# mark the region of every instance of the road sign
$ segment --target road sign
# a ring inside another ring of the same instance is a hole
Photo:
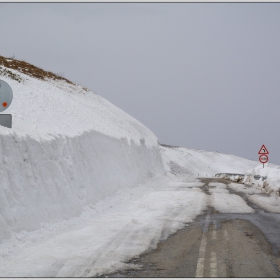
[[[259,150],[258,154],[260,154],[259,159],[260,162],[263,163],[263,169],[264,167],[264,163],[268,162],[268,158],[267,154],[269,154],[269,153],[266,147],[264,146],[266,145],[262,145],[261,149]]]
[[[268,156],[266,155],[260,155],[259,160],[260,162],[264,164],[265,163],[268,161]]]
[[[9,84],[2,80],[0,80],[0,112],[4,111],[5,110],[11,105],[13,97],[13,93],[11,87],[10,88]]]
[[[5,110],[11,105],[13,97],[13,93],[11,88],[9,85],[9,84],[2,80],[0,80],[0,112],[4,111]],[[0,114],[0,125],[8,128],[12,128],[12,115],[10,114]]]
[[[269,154],[269,153],[266,147],[264,146],[266,145],[262,145],[261,149],[259,150],[258,154],[263,154],[261,155]]]

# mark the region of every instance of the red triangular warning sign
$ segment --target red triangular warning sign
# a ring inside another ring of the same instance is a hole
[[[259,150],[258,154],[269,154],[269,153],[266,147],[264,146],[266,145],[262,145],[261,149]]]

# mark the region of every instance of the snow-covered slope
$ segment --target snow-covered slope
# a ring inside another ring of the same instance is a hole
[[[160,147],[163,158],[165,169],[176,175],[181,175],[199,177],[213,176],[218,173],[240,173],[244,174],[246,170],[256,167],[258,164],[258,162],[239,157],[232,155],[222,154],[217,152],[213,152],[201,150],[197,150],[178,147],[174,147],[166,145],[161,145]]]
[[[112,195],[119,189],[132,188],[150,178],[164,173],[162,161],[157,138],[149,129],[123,111],[93,92],[71,83],[63,79],[37,78],[30,74],[23,74],[20,68],[16,69],[2,66],[0,68],[0,78],[10,84],[14,94],[14,99],[11,105],[4,113],[11,113],[13,117],[13,129],[0,127],[0,241],[4,238],[8,238],[12,231],[18,232],[22,230],[30,231],[40,227],[42,223],[62,220],[77,216],[82,212],[83,207]],[[28,63],[21,66],[34,69]]]

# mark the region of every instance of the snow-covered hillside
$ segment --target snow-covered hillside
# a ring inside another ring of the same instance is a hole
[[[216,173],[239,173],[244,174],[245,170],[253,168],[259,164],[255,161],[249,160],[232,155],[222,154],[217,152],[213,152],[201,150],[197,150],[184,148],[180,147],[174,147],[166,145],[161,145],[160,147],[163,157],[164,165],[166,170],[176,175],[181,175],[199,177],[205,177],[209,176],[213,177]]]
[[[13,125],[11,129],[0,126],[0,240],[10,237],[12,231],[18,232],[22,230],[30,231],[39,228],[43,222],[59,221],[77,216],[82,212],[84,206],[97,202],[115,193],[118,189],[132,188],[150,178],[164,173],[162,161],[157,139],[151,131],[135,119],[95,93],[62,79],[53,79],[48,77],[36,78],[31,70],[26,74],[22,73],[21,68],[38,69],[30,64],[24,63],[10,68],[0,65],[0,78],[10,84],[14,94],[14,99],[11,105],[5,112],[13,114]],[[7,64],[14,61],[1,59]]]

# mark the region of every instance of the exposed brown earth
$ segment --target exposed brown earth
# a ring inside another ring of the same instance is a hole
[[[63,80],[67,82],[68,83],[73,84],[72,82],[65,78],[48,71],[46,71],[24,61],[19,60],[12,58],[6,58],[2,56],[0,56],[0,66],[4,66],[8,68],[16,70],[22,73],[35,78],[43,80],[49,79],[58,80]],[[14,76],[12,72],[2,70],[3,74],[5,74],[11,77],[20,82],[20,78],[15,75]]]

